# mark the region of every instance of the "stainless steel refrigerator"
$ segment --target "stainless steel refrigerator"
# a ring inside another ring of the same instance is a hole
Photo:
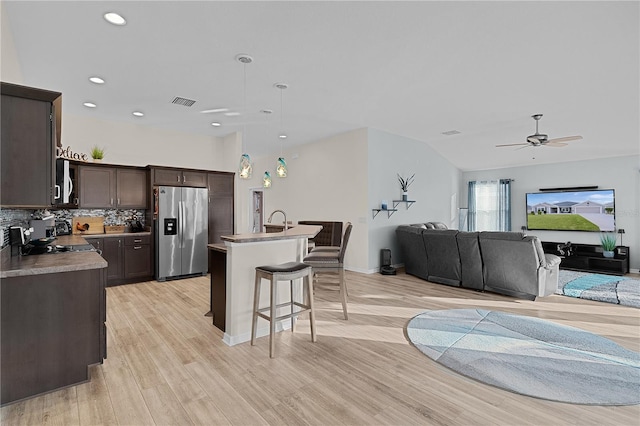
[[[208,237],[208,196],[207,189],[183,187],[159,186],[157,190],[157,204],[158,214],[156,224],[156,280],[161,281],[171,278],[193,275],[206,275],[208,267],[207,249]]]

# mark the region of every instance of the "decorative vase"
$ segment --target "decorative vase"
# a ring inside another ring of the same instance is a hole
[[[605,251],[607,250],[603,251],[603,256],[606,258],[613,258],[614,256],[614,251]]]
[[[406,191],[404,191],[402,196],[402,200],[404,201],[408,201],[408,192]]]

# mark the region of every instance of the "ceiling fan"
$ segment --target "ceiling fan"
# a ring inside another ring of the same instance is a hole
[[[496,147],[521,146],[524,148],[529,146],[536,147],[542,146],[559,147],[563,147],[568,145],[566,142],[583,139],[583,137],[579,135],[548,139],[548,135],[539,133],[538,128],[538,121],[542,118],[543,114],[536,114],[531,117],[536,121],[536,130],[534,134],[527,137],[525,143],[508,144],[496,145]]]

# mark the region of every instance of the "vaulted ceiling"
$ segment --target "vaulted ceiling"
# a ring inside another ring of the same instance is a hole
[[[370,127],[426,142],[463,171],[640,154],[640,62],[639,3],[610,1],[508,2],[246,2],[186,1],[74,2],[29,2],[3,1],[22,75],[22,84],[63,92],[63,112],[217,137],[244,130],[248,152],[257,155],[280,151],[279,133],[286,132],[285,149],[362,127]],[[562,147],[494,148],[498,144],[520,143],[536,130],[532,114],[544,113],[539,130],[554,138],[579,134],[584,138]],[[114,26],[103,19],[105,12],[117,12],[127,20],[126,26]],[[171,103],[176,96],[196,101],[191,107]],[[200,112],[225,107],[239,116]],[[235,59],[239,53],[250,55],[254,62],[244,65]],[[87,79],[95,74],[107,80],[98,86]],[[283,92],[273,86],[279,81],[289,86]],[[84,108],[84,101],[94,102],[98,108]],[[133,117],[133,110],[143,111],[144,117]]]

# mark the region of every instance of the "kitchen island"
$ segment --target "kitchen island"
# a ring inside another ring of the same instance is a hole
[[[1,375],[0,404],[3,405],[89,380],[88,366],[102,362],[106,356],[106,315],[105,270],[107,263],[96,251],[70,252],[23,256],[9,256],[9,247],[2,250],[2,269],[0,273],[1,325]],[[64,245],[87,244],[83,237],[58,237],[54,243]]]
[[[231,346],[250,340],[255,276],[255,267],[263,265],[272,265],[294,261],[301,262],[307,251],[307,240],[316,236],[323,226],[309,225],[298,225],[293,228],[280,232],[272,233],[249,233],[220,237],[224,242],[224,251],[219,245],[209,244],[210,256],[226,257],[226,270],[224,275],[219,272],[211,271],[212,287],[212,309],[214,317],[224,315],[224,332],[223,341]],[[224,276],[224,312],[216,312],[216,307],[222,304],[213,300],[216,294],[220,295],[220,276]],[[258,322],[257,336],[268,335],[269,330],[267,322]],[[265,287],[261,295],[261,306],[267,305],[269,298]],[[283,323],[277,325],[278,330],[283,330]],[[284,291],[283,300],[289,297]],[[298,291],[300,286],[294,286],[294,291]]]

